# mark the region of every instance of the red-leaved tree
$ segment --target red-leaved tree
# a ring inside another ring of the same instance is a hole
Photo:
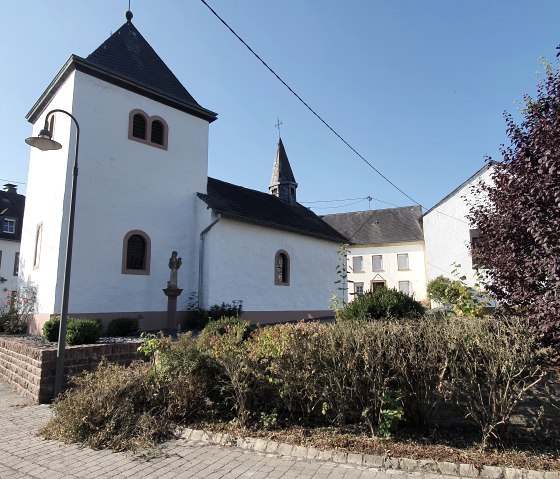
[[[525,97],[524,119],[518,126],[510,115],[506,114],[507,132],[512,145],[501,149],[503,162],[494,164],[491,183],[474,187],[476,200],[471,205],[469,219],[481,231],[474,253],[483,267],[481,271],[487,288],[501,303],[514,312],[528,317],[537,336],[545,344],[555,346],[560,353],[560,75],[559,70],[548,68],[546,76],[539,84],[536,98]]]

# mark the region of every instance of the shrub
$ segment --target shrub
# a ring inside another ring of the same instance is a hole
[[[451,280],[441,275],[427,282],[427,294],[429,298],[443,305],[450,302],[450,299],[447,291],[451,284]]]
[[[134,317],[130,318],[116,318],[110,321],[106,332],[107,336],[114,337],[124,337],[133,336],[138,333],[139,327],[139,321],[140,317]]]
[[[60,318],[55,316],[50,318],[47,322],[45,322],[42,328],[42,335],[45,340],[52,342],[57,342],[59,337]]]
[[[91,344],[96,342],[100,338],[101,332],[101,327],[98,321],[86,319],[76,319],[72,318],[68,320],[66,340],[68,345]]]
[[[205,403],[199,392],[198,385],[188,377],[174,378],[170,380],[153,375],[148,364],[137,362],[128,367],[101,362],[96,372],[88,372],[75,378],[75,387],[65,393],[53,403],[54,415],[39,433],[47,438],[68,442],[76,442],[94,448],[109,448],[118,451],[148,447],[172,436],[176,424],[191,417],[203,407]]]
[[[237,316],[225,316],[218,319],[209,321],[201,332],[200,337],[204,343],[208,338],[225,334],[228,329],[232,327],[235,328],[240,328],[242,331],[242,339],[245,340],[250,336],[252,328],[249,322],[238,318]]]
[[[101,332],[101,326],[97,321],[93,320],[71,318],[69,317],[67,321],[67,329],[66,340],[69,345],[87,344],[94,343],[99,339]],[[42,332],[42,336],[48,341],[57,342],[59,337],[60,319],[58,316],[54,316],[43,325]]]
[[[449,322],[447,329],[449,354],[449,370],[446,376],[445,386],[461,409],[466,413],[466,417],[477,425],[480,430],[482,439],[481,448],[485,448],[492,441],[500,438],[507,428],[512,413],[515,407],[521,400],[545,375],[539,364],[540,354],[532,337],[527,322],[516,318],[500,318],[466,319],[462,318]]]
[[[421,315],[424,311],[424,307],[410,296],[395,289],[390,289],[381,287],[356,298],[339,312],[338,319],[343,320],[370,320],[396,318],[413,317]]]
[[[225,402],[233,402],[239,424],[243,426],[247,426],[251,410],[251,394],[254,376],[254,369],[247,351],[247,337],[250,333],[249,323],[235,318],[222,318],[221,320],[210,322],[200,335],[200,340],[203,346],[203,351],[209,355],[223,371],[223,375],[218,377],[222,387],[221,391]]]
[[[15,334],[21,334],[26,332],[27,326],[26,322],[22,320],[19,313],[14,310],[10,310],[1,315],[0,316],[0,333]]]
[[[202,330],[210,320],[217,320],[223,317],[240,317],[243,310],[243,300],[234,300],[230,303],[223,302],[221,304],[216,304],[206,309],[201,308],[198,303],[198,295],[194,292],[189,295],[188,302],[188,310],[197,327]]]

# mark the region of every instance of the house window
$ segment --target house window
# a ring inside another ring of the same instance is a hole
[[[290,263],[288,253],[282,250],[276,253],[275,258],[275,285],[289,285],[290,275]]]
[[[476,269],[481,267],[480,259],[477,254],[476,250],[480,233],[478,229],[472,229],[469,231],[470,237],[470,249],[472,265],[472,268]]]
[[[364,294],[364,283],[362,282],[358,282],[354,283],[354,293],[356,296],[360,296]]]
[[[20,253],[16,251],[15,255],[13,272],[13,276],[18,276],[19,274],[19,259]]]
[[[37,224],[36,231],[35,244],[34,249],[33,264],[33,268],[36,269],[39,267],[40,261],[41,250],[42,240],[42,223],[38,225]]]
[[[398,271],[399,270],[409,270],[409,258],[408,253],[404,253],[406,254],[397,254]]]
[[[4,233],[15,234],[16,226],[16,220],[11,218],[4,218],[3,225],[3,231]]]
[[[401,292],[409,295],[411,293],[410,282],[411,281],[399,281],[399,291]]]
[[[386,287],[386,282],[383,280],[374,280],[372,281],[371,282],[371,290],[372,292],[379,288],[384,287]]]
[[[352,268],[354,273],[363,272],[363,257],[361,256],[356,256],[352,258],[353,265]]]
[[[135,109],[130,112],[129,117],[129,139],[153,146],[167,150],[168,126],[164,119],[158,116],[149,116],[141,110]]]
[[[139,230],[133,230],[126,234],[123,240],[122,271],[123,274],[129,274],[148,275],[150,271],[151,243],[150,239],[147,234]]]
[[[372,258],[372,269],[374,272],[379,271],[383,271],[383,268],[382,255],[373,255]]]

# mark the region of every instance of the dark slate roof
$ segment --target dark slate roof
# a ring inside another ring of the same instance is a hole
[[[217,114],[200,106],[144,38],[128,18],[126,23],[115,32],[92,53],[85,59],[75,55],[71,56],[69,60],[51,83],[45,92],[27,115],[29,121],[34,122],[48,103],[58,88],[73,70],[77,70],[186,112],[210,122],[217,118]]]
[[[0,239],[6,239],[10,240],[21,241],[22,227],[25,204],[25,196],[17,193],[14,185],[8,184],[6,190],[0,190]],[[5,233],[3,231],[4,218],[16,219],[16,229],[15,234]]]
[[[352,244],[365,245],[423,241],[423,233],[420,222],[422,211],[419,205],[413,206],[337,214],[326,215],[321,218],[343,235],[347,237]]]
[[[90,63],[147,87],[161,92],[184,102],[198,104],[131,22],[127,21],[91,54],[85,59]]]
[[[283,143],[281,139],[279,139],[278,146],[274,163],[270,186],[277,185],[283,183],[295,183],[297,184],[292,170],[284,147]]]
[[[207,187],[207,194],[198,193],[199,197],[211,208],[225,217],[273,228],[290,231],[301,234],[320,238],[340,243],[346,243],[347,239],[335,230],[309,209],[299,204],[293,206],[283,202],[273,195],[235,185],[209,177]]]
[[[468,184],[475,180],[486,171],[498,162],[494,160],[489,160],[486,164],[460,185],[447,195],[438,202],[424,213],[423,216],[425,216],[431,212],[452,197],[459,191]]]

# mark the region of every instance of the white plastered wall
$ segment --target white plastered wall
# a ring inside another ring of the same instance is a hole
[[[341,295],[336,282],[339,278],[336,273],[338,244],[332,242],[289,232],[223,218],[209,231],[206,240],[204,307],[234,300],[242,300],[245,311],[328,311],[333,294]],[[275,285],[275,255],[280,250],[287,252],[290,259],[290,286]]]
[[[476,282],[475,272],[472,267],[472,259],[469,248],[470,242],[470,230],[474,228],[469,222],[467,218],[469,211],[469,203],[474,198],[471,189],[473,185],[480,181],[489,183],[491,174],[491,168],[482,171],[448,198],[423,217],[424,236],[426,247],[426,254],[428,281],[440,275],[454,279],[460,276],[466,276],[465,283],[471,286]],[[451,274],[455,264],[460,264],[456,275]]]
[[[16,255],[20,250],[20,241],[0,239],[0,250],[1,254],[0,259],[0,312],[3,306],[5,306],[11,292],[18,290],[18,276],[14,275],[15,267]]]
[[[20,268],[19,275],[21,282],[35,286],[37,290],[36,312],[47,315],[59,310],[66,244],[65,240],[68,221],[68,211],[62,207],[69,202],[69,190],[71,169],[68,169],[68,162],[73,160],[75,130],[68,116],[56,115],[53,138],[63,146],[60,150],[43,152],[35,148],[30,148],[30,154],[20,256]],[[43,127],[46,114],[53,109],[63,109],[72,114],[75,73],[71,73],[67,79],[33,126],[31,136],[37,136]],[[39,251],[35,262],[36,238],[38,226],[42,226],[41,240],[37,246]]]
[[[168,259],[174,249],[184,261],[178,275],[178,285],[187,291],[196,289],[198,269],[198,235],[201,230],[197,192],[206,192],[208,143],[208,122],[82,73],[76,71],[72,104],[65,107],[77,118],[81,129],[71,288],[69,313],[93,313],[166,311],[167,299],[163,292],[169,278]],[[168,150],[161,149],[128,139],[129,114],[132,109],[142,109],[148,116],[161,116],[168,125]],[[127,232],[140,229],[151,239],[151,266],[149,275],[122,274],[123,239]],[[57,208],[49,215],[48,228],[60,232],[61,199],[57,198]],[[61,281],[55,297],[41,307],[51,313],[59,308]],[[69,131],[67,126],[55,130],[55,138],[65,146],[69,138],[57,134]],[[51,256],[58,246],[49,236],[49,255],[42,253],[42,257]],[[50,173],[53,183],[60,184],[61,171]],[[56,114],[57,126],[66,121],[64,115]],[[28,187],[28,199],[34,192],[31,183]],[[36,275],[41,287],[46,277]],[[67,158],[73,163],[73,148]],[[28,246],[26,257],[28,264],[31,250]],[[43,262],[35,273],[43,273]],[[37,220],[29,222],[30,232]],[[58,91],[55,101],[64,92]],[[52,276],[53,269],[49,267],[48,272]]]
[[[364,291],[370,291],[370,285],[373,280],[387,282],[385,287],[399,289],[399,281],[410,281],[410,292],[418,302],[426,299],[426,282],[425,247],[423,242],[411,242],[380,245],[353,245],[349,247],[348,262],[348,279],[353,282],[349,282],[348,298],[350,302],[354,297],[355,282],[364,283]],[[397,254],[408,254],[409,264],[409,270],[398,270]],[[373,255],[382,255],[382,271],[373,271]],[[353,258],[357,256],[361,256],[363,265],[362,272],[353,272]]]

